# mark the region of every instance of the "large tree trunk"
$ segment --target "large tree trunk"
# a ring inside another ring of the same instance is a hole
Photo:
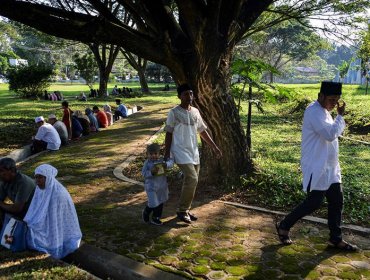
[[[149,91],[149,89],[147,81],[145,75],[145,70],[143,70],[140,68],[141,69],[137,69],[139,78],[140,80],[141,91],[144,93],[148,93]]]
[[[105,68],[102,64],[102,66],[99,65],[99,88],[98,90],[99,96],[106,96],[107,94],[107,88],[109,80],[109,75],[111,71],[111,68],[110,70]]]

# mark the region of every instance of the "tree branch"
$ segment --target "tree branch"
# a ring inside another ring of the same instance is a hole
[[[0,3],[0,14],[11,19],[33,27],[39,30],[52,35],[63,38],[87,43],[91,42],[112,44],[120,46],[131,52],[138,54],[158,63],[163,63],[169,56],[163,51],[163,45],[158,42],[158,40],[142,32],[140,32],[126,25],[120,26],[105,19],[76,12],[65,11],[60,9],[38,4],[24,2],[13,0],[2,0]]]

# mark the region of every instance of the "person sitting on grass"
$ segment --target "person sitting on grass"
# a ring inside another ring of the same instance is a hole
[[[90,108],[86,108],[85,111],[86,116],[89,118],[90,124],[90,132],[98,132],[99,130],[99,125],[97,120],[95,116]]]
[[[86,102],[87,100],[87,98],[84,92],[81,92],[79,96],[75,98],[79,101],[83,101]]]
[[[84,130],[77,116],[73,114],[72,117],[72,140],[78,140],[82,135]]]
[[[51,101],[58,101],[58,98],[56,94],[55,95],[55,91],[50,94]]]
[[[72,115],[73,111],[69,108],[69,104],[66,100],[61,103],[62,104],[63,114],[62,121],[65,125],[67,129],[68,133],[68,139],[70,140],[72,137]]]
[[[46,91],[48,90],[45,90],[43,96],[44,100],[50,100],[50,94]]]
[[[54,91],[55,95],[57,96],[57,100],[60,101],[62,101],[64,99],[63,94],[59,91]]]
[[[36,186],[36,185],[33,179],[17,170],[16,166],[16,162],[11,158],[4,157],[0,159],[0,229],[2,226],[5,213],[7,213],[21,219],[25,216],[32,199]],[[9,199],[11,203],[6,202],[6,199]]]
[[[104,111],[99,110],[98,106],[94,106],[93,109],[93,110],[96,115],[97,120],[100,128],[104,128],[108,127],[108,120],[107,116]]]
[[[118,95],[119,94],[117,85],[116,84],[112,90],[112,95]]]
[[[66,127],[64,123],[58,120],[55,114],[50,114],[48,117],[48,121],[57,131],[61,140],[61,145],[67,145],[68,143],[68,132]]]
[[[35,169],[35,179],[37,186],[32,200],[30,206],[24,219],[28,226],[27,237],[27,246],[31,249],[49,254],[54,258],[59,259],[63,258],[74,251],[79,248],[82,236],[77,215],[74,204],[70,195],[65,187],[55,178],[57,174],[57,169],[48,164],[42,164]]]
[[[36,135],[33,137],[33,141],[31,149],[32,153],[37,153],[47,149],[50,150],[59,150],[59,148],[61,144],[61,140],[59,135],[55,128],[50,124],[45,122],[44,118],[41,116],[35,118],[36,125],[38,126],[38,130]]]
[[[162,225],[161,219],[163,208],[163,203],[168,200],[168,188],[167,179],[165,174],[165,170],[173,167],[173,160],[170,159],[165,162],[160,156],[160,147],[156,142],[147,146],[147,159],[144,163],[142,170],[142,174],[145,179],[145,189],[147,196],[148,202],[142,213],[142,218],[144,222],[149,223],[150,219],[150,214],[152,213],[151,223],[155,225]]]
[[[111,110],[111,106],[107,104],[103,106],[103,109],[106,115],[107,115],[108,123],[109,126],[113,124],[113,115]]]
[[[77,117],[77,118],[81,125],[83,129],[82,134],[84,136],[85,136],[89,135],[90,131],[90,122],[88,117],[84,115],[83,114],[80,110],[76,110],[73,114],[73,116]]]
[[[114,121],[120,120],[119,119],[120,117],[125,118],[127,117],[127,113],[128,113],[127,107],[123,104],[121,104],[121,99],[116,99],[115,101],[118,106],[115,111],[114,114]]]

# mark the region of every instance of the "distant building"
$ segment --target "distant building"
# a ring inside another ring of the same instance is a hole
[[[26,66],[28,65],[28,61],[24,59],[9,59],[9,64],[12,66]]]

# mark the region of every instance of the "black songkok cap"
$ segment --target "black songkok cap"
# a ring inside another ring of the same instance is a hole
[[[156,143],[153,143],[147,146],[147,152],[149,153],[153,153],[160,152],[160,145]]]
[[[187,84],[183,84],[181,85],[177,88],[178,96],[180,96],[182,92],[183,92],[187,91],[192,90],[190,86]]]
[[[334,95],[341,95],[342,93],[342,83],[329,81],[324,81],[321,83],[321,87],[320,92],[321,93],[327,96]]]

